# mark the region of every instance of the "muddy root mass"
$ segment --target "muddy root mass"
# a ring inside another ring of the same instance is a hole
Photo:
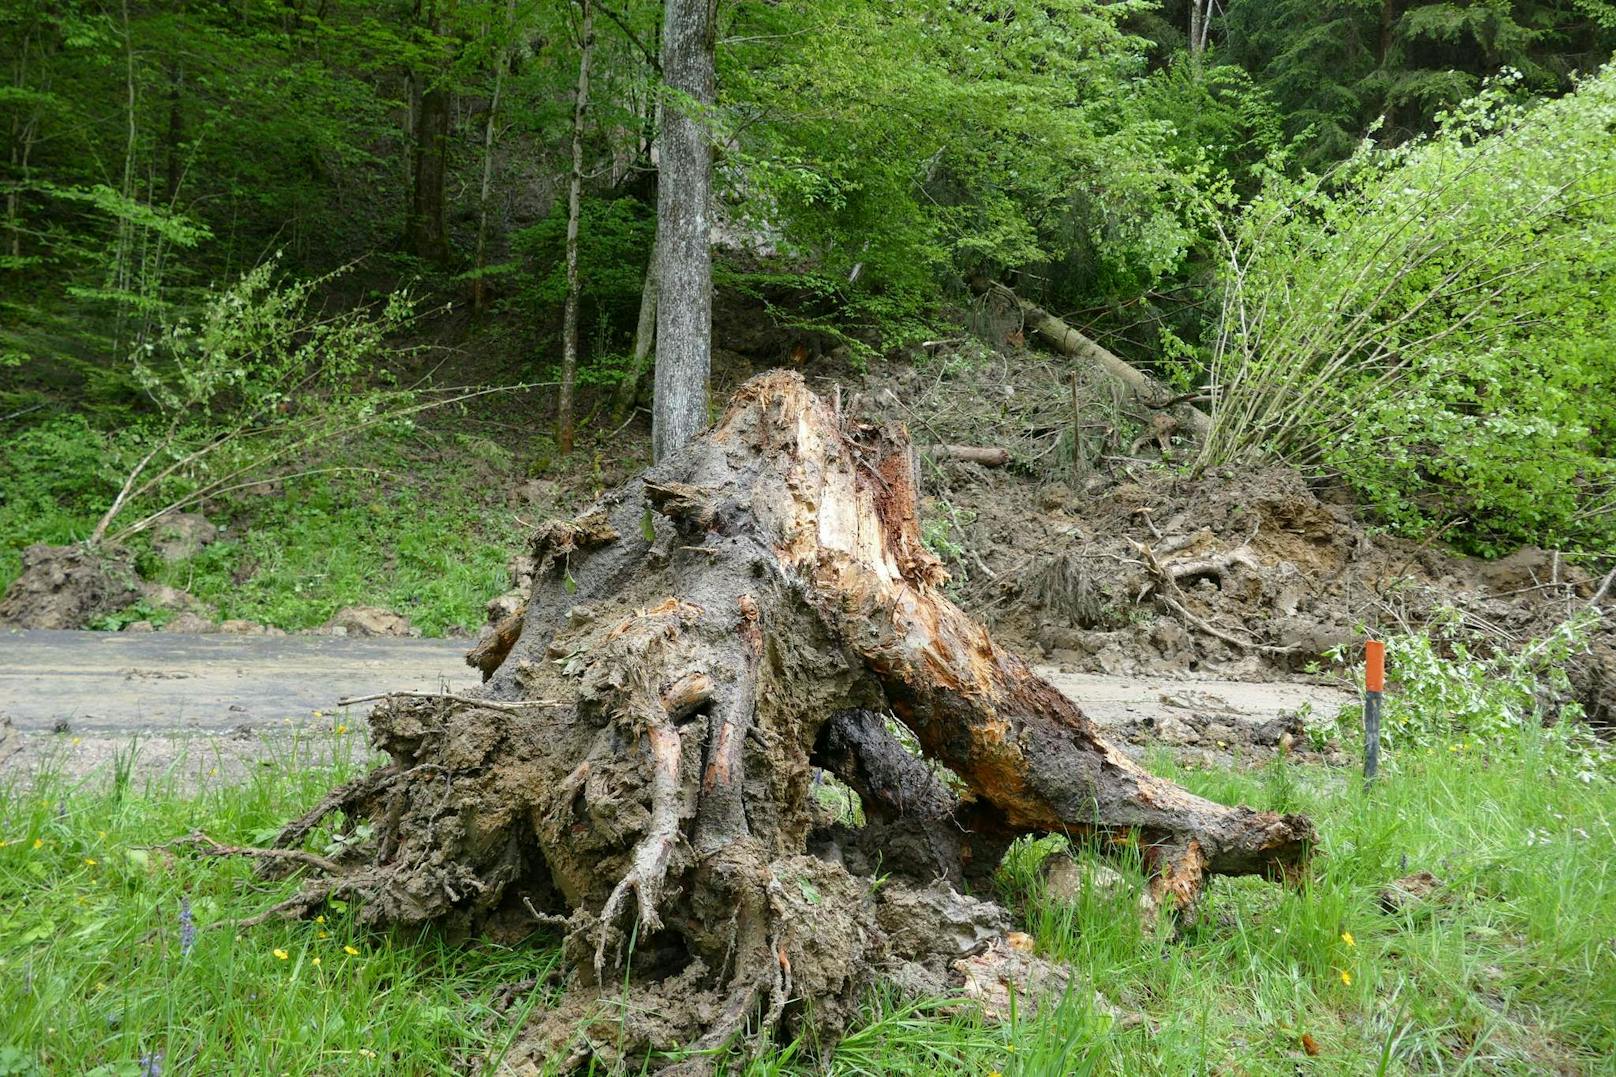
[[[371,825],[371,838],[277,912],[303,915],[338,894],[358,898],[363,920],[519,937],[544,924],[565,934],[566,994],[525,1032],[517,1065],[625,1061],[720,1047],[741,1033],[799,1035],[833,1045],[877,978],[919,995],[944,992],[970,979],[971,962],[1002,951],[1007,913],[971,895],[1018,834],[1056,832],[1136,842],[1145,853],[1150,899],[1164,911],[1189,909],[1211,874],[1290,875],[1303,862],[1314,836],[1308,820],[1216,805],[1148,774],[1100,737],[1082,713],[941,594],[945,571],[919,540],[912,450],[902,429],[846,424],[794,374],[768,373],[743,385],[714,429],[572,521],[548,524],[534,536],[534,588],[508,645],[476,655],[488,678],[479,698],[393,698],[372,713],[372,739],[391,762],[332,794],[281,837],[296,846],[329,814]],[[837,814],[816,776],[822,769],[858,793],[862,825]],[[899,741],[898,730],[960,780],[951,786]],[[701,1070],[711,1059],[688,1054],[673,1067]]]

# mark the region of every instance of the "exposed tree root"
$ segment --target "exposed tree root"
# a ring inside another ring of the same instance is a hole
[[[373,827],[362,856],[344,856],[279,913],[303,915],[337,892],[354,897],[362,921],[522,936],[539,924],[562,927],[570,989],[523,1037],[514,1071],[571,1061],[702,1070],[716,1051],[741,1036],[807,1031],[818,1044],[834,1044],[874,976],[926,993],[961,983],[959,962],[992,946],[1009,925],[1003,908],[957,892],[989,874],[1016,835],[1053,832],[1142,845],[1152,898],[1169,910],[1192,907],[1210,875],[1253,873],[1276,879],[1297,870],[1314,836],[1306,819],[1221,806],[1148,774],[1101,738],[1081,712],[944,597],[944,569],[919,541],[912,452],[902,430],[848,427],[793,374],[769,373],[742,386],[716,427],[573,522],[547,524],[534,538],[534,587],[522,617],[477,696],[392,696],[371,714],[372,739],[391,763],[333,793],[285,830],[278,847],[296,848],[333,813]],[[861,800],[863,826],[834,817],[815,768],[840,776]],[[901,725],[928,759],[920,760],[894,731]]]

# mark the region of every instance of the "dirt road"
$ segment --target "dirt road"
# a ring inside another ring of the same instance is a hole
[[[327,759],[331,750],[362,751],[362,718],[369,704],[338,708],[339,699],[396,690],[462,691],[478,684],[478,675],[462,663],[466,641],[31,631],[0,631],[0,712],[16,730],[8,743],[0,733],[0,782],[49,762],[75,776],[92,776],[110,769],[114,756],[139,737],[138,771],[145,774],[171,773],[200,782],[237,780],[250,769],[292,753]],[[1039,670],[1101,725],[1116,732],[1180,720],[1195,725],[1254,726],[1307,705],[1317,714],[1330,715],[1350,698],[1336,689],[1306,684],[1110,677]]]

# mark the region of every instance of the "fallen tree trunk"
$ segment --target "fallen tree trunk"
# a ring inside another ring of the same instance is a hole
[[[1306,819],[1217,805],[1147,773],[1100,737],[1081,711],[944,597],[945,570],[919,539],[913,454],[902,430],[848,426],[793,373],[772,372],[744,384],[714,427],[573,521],[548,524],[534,536],[535,577],[519,633],[477,697],[394,696],[372,713],[372,738],[391,763],[332,795],[286,831],[285,844],[299,844],[332,811],[371,823],[373,837],[278,911],[306,915],[332,896],[358,897],[364,921],[523,934],[537,923],[561,927],[572,980],[567,996],[532,1028],[518,1055],[567,1063],[669,1061],[655,1052],[720,1046],[743,1029],[786,1029],[833,1044],[876,975],[926,991],[946,990],[952,967],[1005,927],[1003,909],[953,891],[988,874],[1016,835],[1054,832],[1140,848],[1153,901],[1170,910],[1191,906],[1210,874],[1288,875],[1303,861],[1314,834]],[[864,826],[828,811],[815,768],[837,774],[861,799]],[[958,794],[897,740],[891,720],[905,726],[927,758],[958,775]]]
[[[1062,353],[1096,366],[1128,389],[1147,406],[1171,409],[1183,430],[1198,438],[1204,438],[1210,427],[1210,420],[1205,413],[1175,397],[1169,388],[1119,357],[1064,321],[1019,296],[1005,285],[980,278],[972,280],[972,288],[980,294],[998,294],[1019,309],[1026,325],[1047,343]]]
[[[1007,448],[992,446],[979,446],[948,444],[931,444],[923,447],[922,451],[934,460],[949,460],[966,463],[972,463],[986,467],[1004,467],[1010,462],[1010,452]]]

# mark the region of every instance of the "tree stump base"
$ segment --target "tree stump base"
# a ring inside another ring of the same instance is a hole
[[[920,541],[913,451],[903,430],[844,425],[795,373],[770,372],[743,385],[713,428],[573,521],[548,524],[532,540],[537,571],[521,625],[504,653],[478,653],[487,678],[479,699],[393,697],[371,715],[372,740],[392,762],[331,796],[285,831],[282,845],[296,845],[329,813],[371,823],[373,837],[279,911],[306,914],[334,895],[355,898],[362,921],[521,935],[544,923],[564,932],[569,989],[524,1035],[519,1060],[706,1069],[714,1051],[742,1034],[805,1033],[816,1044],[834,1044],[878,976],[921,990],[946,990],[951,965],[996,940],[1008,925],[1000,907],[957,892],[988,877],[1015,836],[1050,832],[1138,844],[1157,906],[1187,910],[1211,874],[1288,875],[1303,862],[1314,836],[1307,819],[1221,806],[1150,775],[1101,738],[1081,711],[943,596],[944,568]],[[864,825],[832,821],[818,794],[817,767],[836,775],[859,795]],[[926,757],[959,777],[953,789],[899,741],[888,721],[905,726]]]

